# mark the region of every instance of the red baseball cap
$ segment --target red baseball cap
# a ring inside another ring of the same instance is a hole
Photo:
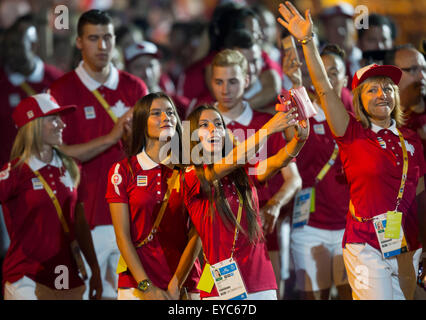
[[[391,78],[394,83],[398,85],[402,75],[402,71],[398,67],[390,65],[383,65],[371,64],[360,69],[355,73],[352,82],[352,91],[358,86],[365,80],[368,78],[376,76],[385,76]]]
[[[126,65],[130,63],[133,60],[139,57],[139,56],[148,55],[152,56],[159,59],[161,56],[157,46],[154,43],[146,41],[141,41],[130,45],[125,48],[124,52],[124,56]]]
[[[37,118],[46,116],[58,113],[73,111],[76,107],[75,105],[63,106],[59,106],[56,100],[51,95],[46,93],[41,94],[37,94],[26,98],[21,101],[13,112],[12,117],[17,127],[20,128],[29,122]]]

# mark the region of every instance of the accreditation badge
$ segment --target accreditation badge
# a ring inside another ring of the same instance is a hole
[[[301,227],[308,223],[309,217],[311,212],[316,211],[314,206],[315,202],[315,189],[311,187],[300,190],[296,195],[294,202],[293,211],[293,215],[292,224],[294,228]]]
[[[91,119],[95,119],[96,117],[96,115],[95,110],[93,106],[88,106],[84,107],[85,118],[89,120]]]
[[[236,261],[232,258],[221,261],[214,265],[210,266],[210,271],[220,297],[213,297],[213,299],[226,300],[246,300],[248,296],[245,286],[238,267]],[[203,300],[208,300],[212,298],[207,298]]]
[[[372,220],[380,246],[382,254],[384,258],[389,258],[408,251],[408,249],[401,223],[402,214],[403,213],[399,212],[390,211],[377,216]]]

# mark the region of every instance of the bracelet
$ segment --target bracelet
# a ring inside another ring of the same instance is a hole
[[[299,139],[297,135],[294,135],[295,140],[299,142],[304,142],[307,140],[305,139]]]
[[[299,150],[300,151],[296,153],[298,154],[294,155],[290,154],[287,150],[287,144],[284,148],[284,150],[289,157],[293,158],[297,157],[299,153],[301,151]]]
[[[314,37],[314,33],[311,34],[311,35],[301,40],[298,39],[297,41],[303,45],[305,45],[310,42],[313,38]]]

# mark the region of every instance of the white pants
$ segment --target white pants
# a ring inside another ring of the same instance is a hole
[[[291,233],[291,252],[295,266],[296,276],[296,288],[302,291],[309,292],[330,289],[332,285],[339,286],[347,284],[348,282],[342,255],[342,241],[344,230],[328,230],[316,228],[306,225],[302,227],[294,228]]]
[[[4,286],[4,299],[7,300],[82,300],[83,294],[85,287],[84,285],[76,288],[65,290],[55,290],[36,282],[25,276],[19,280],[14,283],[6,282]]]
[[[135,288],[124,289],[118,288],[118,293],[117,300],[144,300],[141,295],[141,291]],[[188,293],[189,300],[200,300],[200,294],[198,293]]]
[[[117,297],[118,275],[116,274],[116,270],[120,254],[116,241],[113,225],[96,226],[91,232],[95,251],[99,264],[103,288],[102,299],[116,299]],[[88,279],[86,282],[86,290],[84,294],[84,300],[88,300],[89,288],[89,284],[91,273],[90,267],[88,265],[86,260],[85,264],[88,275]]]
[[[354,300],[412,300],[416,287],[416,281],[420,257],[422,249],[405,253],[386,259],[383,258],[381,252],[367,244],[346,244],[343,253],[344,261],[353,295]]]

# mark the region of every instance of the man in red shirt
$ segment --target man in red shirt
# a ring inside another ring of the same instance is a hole
[[[41,93],[47,89],[53,81],[61,76],[63,72],[54,67],[43,62],[36,54],[35,50],[37,43],[37,32],[35,26],[27,21],[20,19],[15,22],[10,28],[5,31],[2,44],[2,65],[0,69],[0,81],[1,85],[0,98],[0,135],[2,138],[2,147],[0,153],[0,163],[3,164],[9,161],[10,152],[17,130],[13,122],[11,115],[15,108],[22,99],[37,93]]]
[[[231,130],[236,140],[241,142],[261,128],[272,116],[252,109],[247,101],[244,101],[244,91],[249,86],[248,63],[243,54],[236,50],[225,49],[216,55],[212,63],[212,75],[211,82],[212,90],[217,100],[216,106],[222,113],[227,128]],[[264,185],[258,188],[260,210],[267,241],[268,250],[276,273],[276,278],[280,280],[279,265],[279,248],[276,229],[276,224],[282,208],[290,201],[301,186],[301,181],[295,161],[281,169],[281,173],[274,176]],[[264,150],[260,150],[257,156],[259,161],[263,160],[277,153],[286,143],[282,134],[278,133],[270,137]]]
[[[81,16],[78,23],[78,36],[76,42],[77,48],[81,51],[83,60],[76,69],[66,74],[51,86],[50,91],[60,104],[72,104],[77,105],[77,111],[63,119],[68,126],[64,131],[64,141],[67,145],[62,147],[63,152],[83,162],[81,186],[87,219],[92,230],[92,235],[103,279],[104,298],[117,298],[117,277],[115,271],[119,258],[119,254],[107,202],[104,197],[106,191],[108,170],[116,162],[125,157],[124,148],[120,139],[124,131],[124,126],[129,116],[128,112],[138,100],[147,93],[147,88],[143,81],[125,72],[117,70],[111,63],[115,42],[114,28],[111,17],[103,11],[97,10],[90,10]]]
[[[411,45],[402,45],[389,52],[385,60],[385,63],[397,66],[402,70],[402,74],[400,82],[398,85],[400,92],[401,105],[403,108],[407,118],[406,127],[417,132],[422,141],[424,154],[426,158],[426,69],[426,62],[422,53],[421,53]]]
[[[173,100],[176,105],[180,117],[183,121],[187,113],[190,103],[189,99],[181,95],[177,95],[174,85],[167,73],[162,72],[162,68],[160,60],[161,54],[157,47],[154,43],[146,41],[141,41],[128,45],[124,50],[124,54],[126,71],[142,79],[148,87],[150,93],[162,91],[168,94]]]

